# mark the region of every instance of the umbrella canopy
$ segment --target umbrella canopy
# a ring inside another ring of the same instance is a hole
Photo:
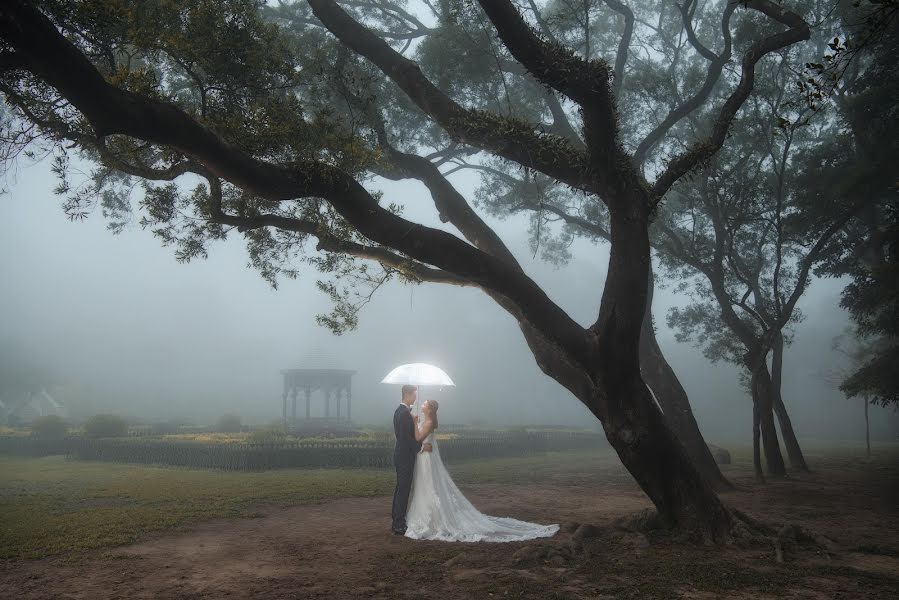
[[[441,369],[435,366],[423,363],[411,363],[398,366],[394,369],[383,379],[381,383],[410,385],[423,386],[453,386],[455,385],[449,376]]]

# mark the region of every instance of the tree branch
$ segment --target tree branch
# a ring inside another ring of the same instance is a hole
[[[679,178],[713,155],[720,149],[724,142],[733,119],[753,89],[756,63],[769,53],[810,38],[810,27],[799,15],[768,0],[749,0],[743,6],[756,10],[789,27],[787,31],[775,34],[754,43],[750,47],[743,55],[740,82],[721,108],[711,134],[707,139],[696,144],[687,152],[672,160],[652,186],[656,198],[661,198]]]
[[[453,140],[484,149],[585,191],[597,191],[598,187],[589,175],[587,156],[564,139],[557,136],[539,133],[529,124],[522,121],[464,108],[448,97],[424,76],[417,64],[404,57],[341,9],[333,0],[309,0],[310,6],[328,30],[345,45],[374,64],[386,75],[426,114],[436,121]]]
[[[321,225],[315,222],[265,213],[253,216],[234,215],[225,213],[222,208],[222,191],[219,178],[211,174],[200,171],[199,173],[208,179],[210,194],[210,215],[213,222],[234,226],[240,231],[269,227],[313,236],[317,239],[316,250],[349,255],[376,261],[385,266],[393,268],[412,278],[423,281],[463,286],[473,286],[473,282],[446,271],[429,267],[381,247],[366,245],[328,235]]]
[[[609,7],[623,16],[625,21],[624,30],[617,50],[613,81],[614,91],[616,96],[620,95],[624,80],[625,70],[631,41],[634,29],[635,16],[633,12],[629,7],[619,0],[604,0]]]
[[[600,167],[600,178],[611,178],[615,171],[614,166],[623,153],[617,141],[618,132],[617,117],[610,85],[610,72],[607,64],[601,60],[587,60],[578,56],[569,48],[543,40],[535,30],[527,24],[515,6],[508,0],[478,0],[506,47],[519,62],[540,81],[570,98],[582,108],[584,123],[584,136],[594,167]]]
[[[634,153],[634,162],[640,166],[644,163],[649,152],[675,124],[685,116],[700,108],[708,98],[718,81],[724,66],[730,60],[731,54],[730,19],[738,4],[731,2],[726,5],[722,19],[722,29],[725,39],[725,44],[720,56],[716,55],[702,46],[695,37],[689,24],[690,20],[684,8],[681,8],[690,41],[696,48],[702,48],[705,52],[699,51],[706,58],[711,56],[705,79],[701,88],[691,97],[680,105],[670,111],[664,120],[648,134],[640,143]]]
[[[376,243],[453,274],[508,298],[518,306],[526,319],[583,365],[593,365],[593,349],[584,331],[531,280],[505,262],[481,251],[446,232],[408,221],[386,210],[353,178],[331,165],[314,160],[300,160],[288,167],[259,160],[229,144],[174,105],[143,97],[108,84],[83,54],[70,42],[35,8],[22,0],[10,0],[0,12],[0,37],[22,55],[28,69],[61,94],[89,120],[100,136],[118,133],[171,147],[201,164],[212,173],[262,198],[277,202],[298,198],[317,197],[326,199],[360,234]]]

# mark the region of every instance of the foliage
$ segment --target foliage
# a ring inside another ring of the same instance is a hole
[[[128,430],[128,426],[125,420],[118,416],[113,414],[98,414],[87,420],[83,427],[85,437],[92,438],[122,437],[127,435]]]
[[[251,443],[282,443],[291,439],[285,430],[283,426],[274,425],[263,428],[253,430],[247,437],[247,441]]]
[[[240,432],[242,428],[242,421],[240,415],[230,414],[224,414],[218,420],[216,426],[216,431],[223,433],[233,433]]]
[[[57,415],[47,415],[35,418],[31,423],[30,426],[32,436],[50,439],[60,439],[65,437],[68,432],[68,424],[63,418]]]
[[[690,290],[694,304],[670,311],[667,324],[676,329],[679,341],[694,341],[709,359],[745,364],[748,354],[780,327],[787,327],[785,341],[789,343],[789,328],[803,317],[789,301],[796,291],[802,292],[806,283],[801,271],[806,263],[818,274],[834,273],[833,264],[836,256],[846,256],[866,215],[885,202],[885,191],[895,183],[890,165],[896,162],[893,125],[871,111],[893,112],[894,78],[878,71],[896,62],[871,60],[871,33],[865,30],[865,44],[846,41],[857,33],[857,24],[881,10],[878,6],[857,7],[852,10],[824,16],[812,42],[819,48],[849,43],[853,51],[835,56],[832,46],[825,60],[830,62],[827,80],[799,82],[798,88],[790,85],[806,56],[799,47],[780,53],[778,69],[762,74],[740,123],[731,128],[732,141],[696,177],[680,182],[660,212],[662,223],[657,235],[662,244],[659,257],[668,274],[681,281],[678,290]],[[870,136],[885,135],[884,156],[848,159]],[[863,101],[867,117],[852,124],[848,111],[857,99]],[[858,98],[859,83],[869,80],[869,97]],[[891,295],[882,288],[871,295],[881,300]],[[839,229],[830,229],[835,222],[843,222]],[[872,127],[867,121],[871,118],[880,125]],[[769,349],[775,337],[766,339]],[[817,94],[810,104],[809,93]]]
[[[899,18],[894,17],[878,40],[868,46],[857,60],[864,65],[836,99],[839,111],[838,132],[805,158],[810,165],[826,165],[825,169],[811,169],[802,181],[805,214],[820,215],[821,202],[833,194],[871,198],[871,205],[842,231],[836,242],[830,246],[826,261],[817,269],[820,275],[851,278],[841,296],[841,306],[848,310],[867,353],[843,382],[841,389],[850,396],[867,395],[873,403],[899,404],[899,210],[897,206],[899,186],[894,165],[899,164],[899,112],[895,100],[899,92]]]

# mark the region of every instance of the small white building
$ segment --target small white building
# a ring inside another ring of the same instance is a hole
[[[67,418],[68,412],[65,406],[55,398],[44,388],[24,392],[16,392],[8,391],[0,393],[0,423],[8,425],[16,425],[29,422],[38,417],[49,415],[57,415],[63,418]]]

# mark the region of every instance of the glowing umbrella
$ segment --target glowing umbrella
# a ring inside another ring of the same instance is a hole
[[[411,363],[398,366],[394,369],[383,379],[381,383],[394,384],[422,386],[456,386],[451,378],[441,369],[433,365],[422,363]]]
[[[441,369],[435,366],[423,363],[412,363],[399,366],[393,369],[380,383],[423,386],[424,385],[451,386],[455,385],[449,376]]]

